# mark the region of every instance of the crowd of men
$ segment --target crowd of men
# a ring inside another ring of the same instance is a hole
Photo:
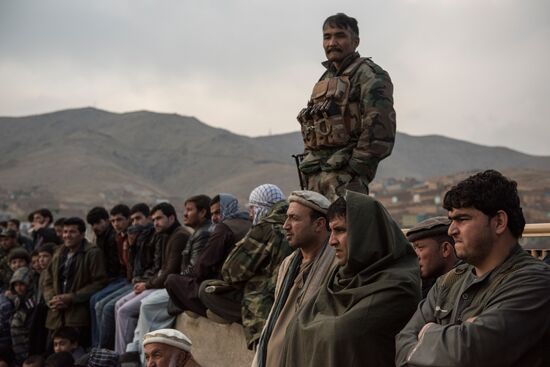
[[[444,204],[449,216],[430,218],[407,231],[406,236],[384,207],[370,195],[349,191],[331,203],[325,196],[313,191],[293,191],[287,198],[276,185],[264,184],[251,191],[247,211],[241,211],[236,197],[226,193],[193,196],[184,201],[182,225],[174,205],[164,202],[150,208],[147,204],[116,205],[108,211],[100,206],[90,209],[85,220],[74,216],[59,221],[61,238],[56,234],[51,213],[45,208],[32,213],[32,238],[20,234],[18,220],[10,219],[0,234],[0,267],[2,280],[0,334],[1,362],[9,366],[52,365],[92,365],[96,358],[130,366],[153,365],[174,359],[182,366],[198,366],[191,353],[192,341],[174,327],[176,316],[185,311],[192,317],[206,317],[216,322],[242,324],[249,348],[255,351],[254,366],[491,366],[547,366],[550,359],[546,346],[550,340],[550,266],[522,250],[518,242],[525,224],[515,182],[492,170],[479,173],[457,184],[445,195]],[[94,234],[92,243],[86,237],[86,221]]]
[[[174,330],[175,318],[184,311],[191,317],[206,317],[217,323],[241,323],[249,350],[255,351],[253,366],[379,366],[550,366],[550,266],[524,252],[519,243],[525,224],[516,182],[493,170],[480,172],[456,184],[445,194],[443,205],[449,216],[430,218],[407,231],[406,235],[384,207],[368,193],[368,183],[373,179],[379,161],[391,153],[396,131],[390,75],[368,58],[358,57],[359,33],[356,20],[342,13],[325,20],[322,33],[328,68],[314,88],[308,106],[299,114],[306,154],[298,168],[308,190],[292,191],[287,197],[276,185],[264,184],[251,191],[245,212],[233,194],[195,195],[174,206],[166,201],[151,207],[145,203],[90,208],[86,216],[55,219],[47,208],[30,213],[31,238],[20,234],[18,219],[10,219],[0,233],[0,367],[23,366],[199,366],[193,356],[193,344],[183,330]],[[87,224],[94,234],[90,241],[86,236]]]

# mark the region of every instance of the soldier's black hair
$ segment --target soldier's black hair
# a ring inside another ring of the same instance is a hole
[[[101,221],[102,220],[109,220],[109,214],[105,208],[103,207],[93,207],[88,213],[86,217],[86,220],[89,225],[93,225]]]
[[[148,217],[150,213],[150,209],[148,205],[144,203],[139,203],[132,206],[132,208],[130,210],[130,215],[132,215],[139,212],[140,213],[144,215],[146,217]]]
[[[343,13],[338,13],[328,17],[324,22],[322,28],[323,29],[328,25],[344,29],[347,29],[351,31],[352,35],[358,38],[359,36],[359,32],[358,23],[356,19],[352,17],[350,17]]]
[[[153,214],[157,211],[161,211],[164,215],[168,217],[173,216],[177,221],[177,216],[175,208],[169,203],[167,202],[163,202],[156,205],[151,209],[150,213]]]
[[[327,217],[328,221],[330,221],[338,217],[341,217],[346,218],[347,203],[343,197],[340,197],[330,205],[327,211]]]
[[[206,212],[206,217],[204,218],[210,219],[211,217],[210,206],[212,205],[212,201],[210,197],[206,195],[198,195],[188,198],[185,202],[186,205],[189,202],[193,202],[196,207],[199,212],[204,209]],[[219,194],[218,196],[218,202],[219,200]]]
[[[515,238],[520,238],[523,232],[525,225],[525,220],[520,203],[517,188],[517,182],[510,179],[504,176],[499,172],[494,170],[487,170],[471,176],[451,188],[445,195],[443,203],[443,207],[448,210],[472,207],[482,212],[487,216],[492,217],[496,215],[498,211],[503,210],[508,215],[508,227]]]
[[[84,221],[81,218],[77,217],[69,217],[71,218],[67,218],[64,222],[64,226],[77,226],[78,230],[81,234],[85,233],[86,229],[86,225]]]
[[[126,218],[129,218],[130,216],[130,209],[127,205],[123,204],[116,204],[110,211],[110,215],[113,216],[117,215],[121,215]]]

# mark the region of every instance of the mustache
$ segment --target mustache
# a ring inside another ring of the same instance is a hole
[[[334,46],[333,47],[329,47],[327,50],[327,52],[336,51],[342,52],[340,51],[342,51],[341,48]]]

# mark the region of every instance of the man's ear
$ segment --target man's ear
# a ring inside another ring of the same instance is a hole
[[[354,47],[355,50],[359,45],[360,43],[360,39],[358,35],[357,37],[355,37],[353,41]]]
[[[446,241],[445,241],[440,246],[443,257],[446,258],[450,257],[455,252],[454,247],[450,242]]]
[[[508,222],[508,217],[507,213],[503,210],[499,210],[492,219],[493,222],[494,220],[494,229],[496,234],[500,235],[504,233],[506,231]]]
[[[320,217],[316,219],[315,224],[315,231],[317,232],[321,232],[325,229],[327,228],[327,222],[326,218],[322,217]]]
[[[199,215],[203,220],[205,219],[207,214],[207,210],[203,208],[203,209],[200,210]]]

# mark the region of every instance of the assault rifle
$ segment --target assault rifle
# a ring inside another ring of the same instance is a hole
[[[305,190],[306,189],[305,184],[305,179],[299,167],[301,162],[305,156],[307,154],[303,153],[300,153],[302,154],[293,154],[292,157],[294,158],[296,166],[299,179],[300,186],[301,190]]]

